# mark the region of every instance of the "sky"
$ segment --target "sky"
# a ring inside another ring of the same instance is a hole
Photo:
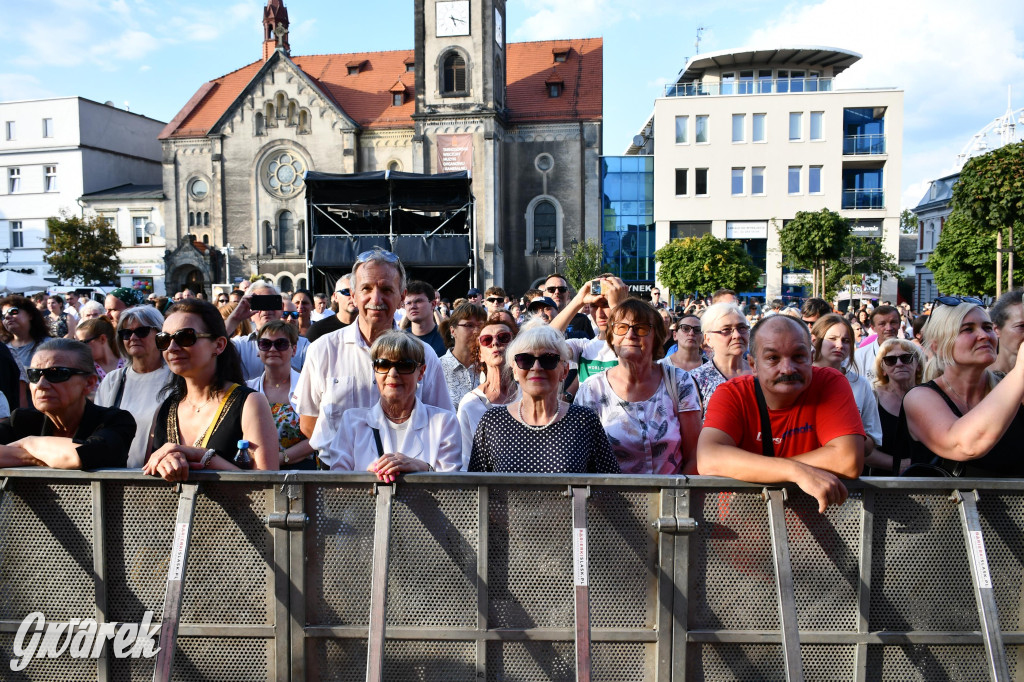
[[[652,112],[654,101],[694,54],[752,46],[819,45],[856,51],[864,57],[836,79],[835,88],[896,87],[904,90],[904,144],[901,207],[913,208],[925,193],[929,181],[955,170],[956,157],[974,134],[1008,110],[1008,86],[1012,86],[1012,109],[1024,109],[1024,3],[1019,0],[867,0],[824,0],[782,3],[777,0],[730,0],[700,3],[682,0],[508,0],[506,18],[508,41],[593,37],[604,38],[604,154],[621,154]],[[5,59],[0,66],[0,101],[76,95],[116,105],[162,121],[169,121],[201,85],[261,57],[262,0],[0,0],[0,12],[5,18]],[[285,0],[291,24],[289,39],[293,55],[404,49],[413,48],[413,0]],[[694,46],[698,29],[702,29],[699,48]]]

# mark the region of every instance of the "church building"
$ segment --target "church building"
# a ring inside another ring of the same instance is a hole
[[[204,288],[256,272],[267,275],[283,292],[308,285],[310,242],[303,173],[309,171],[344,174],[384,170],[431,174],[455,170],[468,170],[472,179],[474,240],[473,267],[442,291],[456,297],[472,286],[500,285],[520,295],[534,280],[550,272],[572,241],[600,240],[599,165],[602,134],[603,43],[600,38],[507,43],[504,0],[415,0],[415,44],[413,50],[293,56],[288,35],[289,17],[282,0],[270,0],[264,8],[262,58],[202,85],[161,133],[167,250],[166,269],[168,293],[187,286]],[[409,275],[442,284],[425,268]]]

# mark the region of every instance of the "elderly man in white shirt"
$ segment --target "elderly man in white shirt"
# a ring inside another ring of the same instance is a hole
[[[371,407],[379,402],[380,398],[370,355],[370,346],[383,333],[394,328],[394,313],[404,301],[406,280],[404,268],[396,255],[379,248],[359,254],[352,273],[353,289],[352,293],[358,312],[355,323],[321,337],[309,349],[296,389],[300,418],[300,427],[326,466],[331,467],[333,454],[328,449],[340,425],[340,418],[347,409],[358,407]],[[440,363],[433,349],[425,344],[425,371],[417,393],[423,403],[454,412]]]
[[[225,321],[226,329],[235,329],[241,320],[252,318],[254,331],[247,336],[236,336],[231,339],[240,357],[244,381],[248,382],[261,376],[265,366],[259,356],[257,333],[260,328],[269,321],[282,319],[284,303],[283,299],[279,308],[275,310],[250,310],[250,298],[255,295],[275,295],[280,297],[279,293],[271,284],[259,279],[249,287],[244,296],[240,299],[236,308]],[[301,371],[310,342],[304,337],[300,336],[291,365],[297,371]]]

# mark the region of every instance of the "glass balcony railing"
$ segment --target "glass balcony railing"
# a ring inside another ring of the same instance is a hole
[[[849,189],[843,190],[842,201],[842,209],[881,209],[885,208],[884,201],[884,193],[882,189]]]
[[[886,142],[884,134],[868,134],[866,135],[848,135],[843,137],[843,155],[877,155],[886,153]]]
[[[673,83],[665,86],[665,97],[672,97],[767,94],[782,94],[812,92],[832,92],[832,78],[812,77],[804,78],[793,78],[738,80],[705,83],[699,81],[687,83]]]

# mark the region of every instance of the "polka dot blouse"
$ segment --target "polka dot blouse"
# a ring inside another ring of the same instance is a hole
[[[620,468],[598,417],[591,409],[570,404],[567,414],[547,428],[537,431],[529,429],[513,417],[506,406],[498,406],[487,411],[480,420],[474,439],[469,471],[532,473],[620,473]]]

